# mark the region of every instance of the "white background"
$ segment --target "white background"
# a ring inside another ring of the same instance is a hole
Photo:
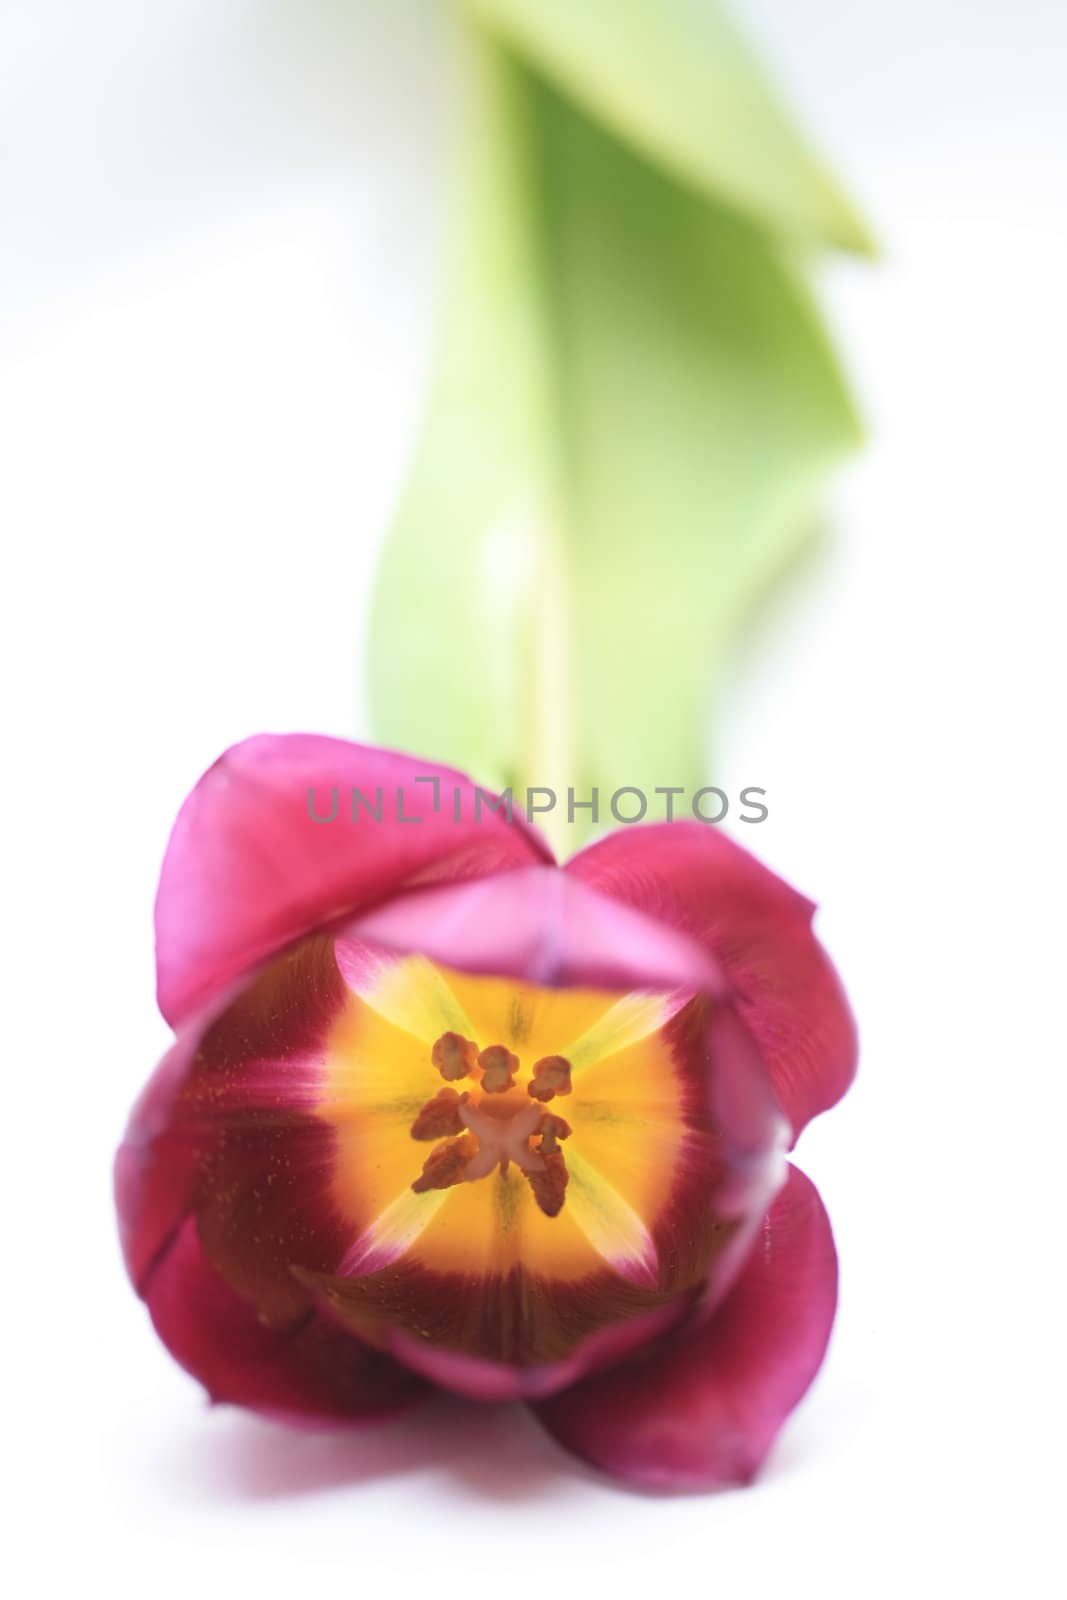
[[[165,1356],[121,1273],[110,1208],[109,1161],[129,1103],[167,1038],[152,1001],[150,898],[171,815],[196,774],[230,741],[261,728],[365,733],[356,661],[371,567],[417,417],[431,322],[443,109],[429,9],[405,0],[5,0],[0,9],[3,624],[5,873],[4,1389],[2,1458],[13,1474],[1,1562],[15,1570],[14,1594],[292,1594],[324,1579],[336,1593],[576,1595],[594,1592],[836,1596],[1061,1593],[1063,1126],[1062,650],[1067,243],[1067,12],[1052,0],[749,0],[736,6],[872,214],[887,251],[880,267],[835,267],[825,289],[874,429],[870,451],[837,485],[833,552],[777,610],[731,696],[727,782],[769,788],[760,853],[824,904],[822,928],[846,975],[865,1035],[862,1077],[846,1104],[807,1132],[798,1153],[831,1207],[842,1257],[842,1307],[828,1363],[754,1490],[670,1502],[625,1495],[574,1466],[520,1414],[449,1405],[363,1436],[297,1435],[202,1403],[197,1387]]]

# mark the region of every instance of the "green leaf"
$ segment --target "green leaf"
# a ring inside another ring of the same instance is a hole
[[[524,78],[501,53],[473,38],[468,59],[458,153],[460,187],[453,266],[445,295],[446,312],[436,382],[408,484],[386,547],[371,619],[370,691],[377,734],[388,742],[457,765],[496,787],[564,781],[572,760],[570,690],[563,681],[553,633],[569,634],[561,618],[567,603],[558,430],[536,197],[539,179],[531,136],[531,96]]]
[[[618,786],[698,788],[706,780],[705,728],[717,674],[747,613],[803,542],[826,473],[859,439],[858,423],[809,294],[790,262],[762,229],[668,176],[597,126],[503,51],[483,40],[476,51],[460,165],[465,190],[456,216],[458,244],[438,378],[408,487],[384,557],[373,615],[371,693],[380,738],[468,769],[481,781],[522,792],[529,784],[559,788],[565,823],[566,790],[599,788],[603,807]],[[574,849],[587,813],[556,836]]]
[[[773,229],[803,241],[873,255],[874,245],[866,225],[830,171],[807,144],[751,50],[735,30],[717,0],[465,0],[470,12],[598,120],[678,177],[731,204]]]

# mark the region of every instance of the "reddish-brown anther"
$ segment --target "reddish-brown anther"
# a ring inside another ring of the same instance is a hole
[[[486,1093],[505,1093],[513,1087],[516,1073],[519,1067],[519,1058],[502,1045],[494,1044],[481,1051],[478,1057],[478,1062],[483,1074],[481,1087]]]
[[[569,1177],[563,1153],[557,1149],[548,1149],[543,1139],[540,1152],[544,1163],[544,1170],[525,1173],[539,1207],[546,1216],[555,1217],[562,1209]]]
[[[477,1153],[477,1141],[468,1133],[463,1133],[460,1137],[449,1140],[436,1146],[425,1161],[421,1175],[410,1186],[415,1193],[422,1193],[434,1189],[446,1189],[464,1180],[467,1167]]]
[[[432,1064],[446,1080],[454,1081],[469,1076],[478,1062],[478,1051],[477,1044],[452,1031],[447,1031],[438,1038],[432,1047],[431,1056]]]
[[[410,1131],[413,1139],[422,1141],[442,1139],[451,1135],[458,1135],[464,1133],[464,1125],[461,1119],[459,1108],[468,1097],[459,1095],[455,1090],[445,1087],[424,1105],[417,1115]]]
[[[540,1151],[545,1154],[554,1153],[558,1147],[558,1141],[567,1139],[572,1131],[570,1125],[562,1118],[555,1114],[545,1112],[540,1126],[541,1136]]]
[[[528,1086],[528,1094],[541,1102],[549,1102],[556,1094],[565,1095],[571,1093],[571,1066],[569,1061],[562,1056],[554,1055],[542,1058],[534,1064],[532,1079]]]

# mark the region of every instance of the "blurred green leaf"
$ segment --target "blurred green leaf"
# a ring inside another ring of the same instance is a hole
[[[459,167],[463,185],[439,373],[407,490],[384,556],[373,620],[371,688],[380,738],[467,768],[487,784],[600,788],[602,803],[621,785],[699,787],[706,779],[705,729],[716,675],[746,613],[803,542],[825,474],[859,439],[859,424],[809,294],[785,255],[761,228],[667,175],[593,122],[509,55],[483,38],[475,51]],[[573,849],[581,828],[562,834]]]
[[[552,783],[567,770],[572,754],[568,692],[561,680],[553,689],[552,630],[570,634],[561,617],[567,601],[554,358],[548,327],[530,90],[522,75],[500,52],[474,38],[465,66],[457,155],[458,207],[436,381],[405,494],[386,545],[372,617],[370,685],[377,732],[387,742],[459,765],[492,784]]]
[[[808,145],[749,47],[735,30],[717,0],[465,0],[471,14],[494,31],[595,118],[682,179],[731,204],[778,231],[805,241],[870,254],[875,249],[866,225],[835,178]]]

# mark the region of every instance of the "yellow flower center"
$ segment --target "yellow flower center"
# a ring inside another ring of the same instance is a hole
[[[688,1118],[686,1090],[667,1027],[689,998],[681,994],[546,988],[519,980],[463,974],[414,955],[390,960],[362,960],[345,971],[350,996],[332,1031],[318,1113],[337,1128],[334,1202],[353,1227],[353,1243],[342,1270],[360,1275],[403,1260],[436,1271],[507,1273],[515,1266],[575,1283],[607,1265],[638,1284],[656,1283],[660,1265],[652,1228],[670,1203],[676,1177],[705,1145],[707,1135]],[[433,1145],[419,1168],[418,1143]]]

